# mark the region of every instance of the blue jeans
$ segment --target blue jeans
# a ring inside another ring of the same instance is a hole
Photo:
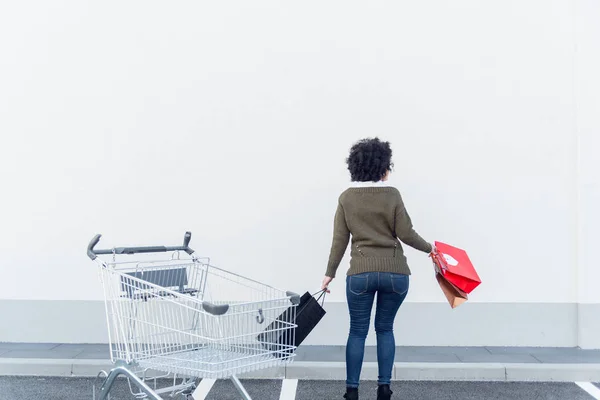
[[[378,384],[390,384],[395,355],[395,340],[393,330],[394,320],[398,310],[407,295],[409,287],[409,276],[400,274],[377,272],[371,272],[347,276],[346,294],[350,316],[350,328],[346,351],[347,387],[355,388],[359,386],[360,375],[364,356],[365,341],[368,333],[372,309],[376,292],[377,296],[375,323],[377,339],[377,354],[379,373]]]

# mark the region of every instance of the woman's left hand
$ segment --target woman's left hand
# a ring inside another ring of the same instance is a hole
[[[327,292],[325,293],[330,293],[330,291],[328,288],[329,285],[333,279],[332,277],[325,276],[322,283],[321,290],[323,290]]]

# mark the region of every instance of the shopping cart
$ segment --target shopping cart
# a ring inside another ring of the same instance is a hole
[[[189,246],[191,233],[187,232],[182,246],[121,247],[104,250],[94,250],[102,235],[96,235],[88,245],[87,255],[97,263],[104,293],[109,338],[111,349],[111,360],[116,366],[109,372],[102,371],[98,376],[104,379],[99,392],[99,400],[109,399],[109,393],[117,377],[124,374],[128,379],[132,394],[138,398],[160,399],[161,394],[190,398],[200,378],[218,379],[230,378],[244,400],[251,400],[236,375],[290,363],[295,355],[295,312],[301,298],[295,293],[283,291],[210,265],[210,259],[198,257]],[[157,388],[157,377],[174,379],[168,387]],[[167,253],[162,259],[157,259],[157,253]],[[103,260],[97,255],[102,255],[109,260]],[[129,259],[136,254],[136,260]]]

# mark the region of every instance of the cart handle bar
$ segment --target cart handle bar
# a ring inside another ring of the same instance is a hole
[[[88,257],[92,260],[96,260],[97,255],[106,254],[126,254],[149,253],[163,252],[180,251],[184,251],[190,255],[195,252],[188,246],[191,239],[191,232],[186,232],[184,238],[183,246],[156,246],[134,247],[121,247],[110,249],[95,250],[94,248],[100,240],[101,234],[95,235],[88,245],[87,252]]]

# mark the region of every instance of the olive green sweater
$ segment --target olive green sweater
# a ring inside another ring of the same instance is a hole
[[[346,275],[352,275],[367,272],[389,272],[410,275],[410,270],[400,241],[420,251],[428,253],[432,251],[431,245],[427,242],[415,231],[399,191],[395,188],[386,186],[365,187],[349,188],[340,195],[334,222],[333,241],[326,273],[327,277],[334,277],[352,236],[351,258],[350,267]]]

